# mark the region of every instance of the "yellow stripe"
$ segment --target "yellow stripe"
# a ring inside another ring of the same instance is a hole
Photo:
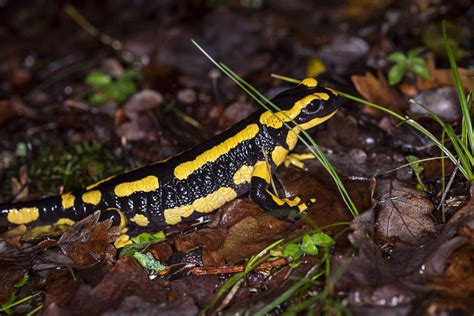
[[[106,182],[115,177],[116,176],[113,176],[109,177],[105,179],[99,181],[86,187],[86,190],[90,190],[96,187],[101,184]]]
[[[119,197],[125,197],[133,194],[139,192],[150,192],[159,189],[159,182],[157,176],[148,176],[142,179],[130,182],[121,183],[115,186],[114,191],[115,195]]]
[[[305,97],[298,101],[293,105],[291,109],[279,112],[274,113],[270,111],[264,112],[260,117],[260,123],[273,128],[278,129],[282,127],[284,122],[288,122],[296,118],[300,114],[302,109],[304,108],[314,100],[321,98],[317,94],[305,96]]]
[[[185,179],[191,174],[203,166],[207,163],[211,163],[215,161],[220,157],[226,154],[231,150],[236,147],[244,141],[249,140],[255,137],[259,133],[259,128],[257,124],[250,124],[245,128],[232,137],[228,138],[223,142],[204,152],[191,161],[185,162],[179,165],[175,168],[174,173],[175,177],[181,180]]]
[[[324,122],[333,116],[338,111],[334,111],[334,112],[324,117],[318,118],[313,119],[305,123],[301,124],[298,124],[300,125],[294,128],[298,129],[296,128],[302,128],[303,130],[307,130],[312,128]]]
[[[233,180],[236,185],[240,185],[245,183],[249,183],[251,179],[253,168],[252,166],[244,165],[234,174],[233,179]]]
[[[172,225],[176,224],[182,221],[182,219],[190,216],[196,211],[202,213],[208,213],[213,211],[217,209],[223,205],[227,202],[232,200],[237,197],[237,192],[231,188],[227,187],[222,187],[216,191],[204,197],[195,200],[192,204],[164,210],[164,217],[167,224]]]
[[[262,179],[267,183],[270,183],[271,177],[271,175],[268,169],[267,163],[264,161],[259,161],[255,166],[254,170],[253,171],[252,177],[258,177]]]

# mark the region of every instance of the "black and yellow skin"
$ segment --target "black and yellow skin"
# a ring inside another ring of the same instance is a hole
[[[80,190],[39,200],[0,205],[0,226],[29,225],[70,224],[83,218],[97,210],[102,210],[104,215],[113,217],[123,225],[127,224],[145,227],[157,227],[177,224],[186,221],[190,221],[216,210],[227,202],[250,191],[250,198],[263,210],[282,219],[296,219],[300,213],[304,212],[311,201],[304,203],[298,198],[290,199],[281,199],[269,190],[271,175],[277,167],[283,163],[288,154],[296,145],[300,131],[308,129],[320,124],[335,114],[339,105],[339,98],[333,90],[320,87],[315,79],[307,78],[299,85],[281,93],[272,100],[283,111],[275,113],[260,110],[231,128],[200,145],[165,161],[153,164],[100,181]],[[290,130],[283,123],[294,125],[291,120],[299,124]]]

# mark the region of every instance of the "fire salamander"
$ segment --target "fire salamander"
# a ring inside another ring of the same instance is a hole
[[[216,210],[226,203],[250,191],[250,198],[264,211],[281,219],[296,220],[313,201],[302,202],[300,198],[280,198],[270,191],[271,176],[275,169],[285,161],[289,152],[295,148],[300,132],[316,126],[327,120],[336,113],[341,99],[334,90],[319,86],[315,79],[307,78],[295,87],[284,91],[271,100],[283,111],[274,113],[261,109],[231,128],[200,145],[162,162],[156,163],[115,176],[90,185],[83,189],[34,201],[0,204],[0,227],[19,225],[32,225],[71,224],[100,209],[104,218],[111,217],[115,223],[122,225],[124,233],[129,226],[154,227],[173,225],[186,221],[190,221]],[[117,247],[128,243],[128,236],[125,234],[116,243]],[[292,130],[286,127],[285,123],[293,124]],[[292,120],[299,125],[294,126]]]

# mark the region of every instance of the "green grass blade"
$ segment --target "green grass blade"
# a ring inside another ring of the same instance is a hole
[[[283,293],[280,295],[270,303],[265,306],[253,314],[255,316],[264,316],[275,308],[277,307],[286,301],[292,296],[299,290],[303,290],[307,288],[312,282],[311,280],[307,278],[303,278],[298,281]]]
[[[455,58],[450,44],[449,43],[446,31],[446,24],[443,20],[443,38],[453,76],[455,81],[455,85],[459,99],[462,113],[463,117],[462,122],[462,139],[467,145],[469,142],[470,149],[472,154],[474,154],[474,134],[470,115],[470,111],[468,103],[462,85],[459,72]]]

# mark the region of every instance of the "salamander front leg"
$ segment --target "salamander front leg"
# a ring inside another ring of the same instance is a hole
[[[250,198],[264,211],[280,219],[287,220],[293,222],[295,222],[301,218],[309,205],[313,204],[316,201],[313,199],[309,202],[305,203],[301,203],[301,200],[298,196],[292,199],[286,198],[282,199],[269,191],[271,176],[270,170],[265,161],[259,161],[256,165],[253,171],[250,189]]]

